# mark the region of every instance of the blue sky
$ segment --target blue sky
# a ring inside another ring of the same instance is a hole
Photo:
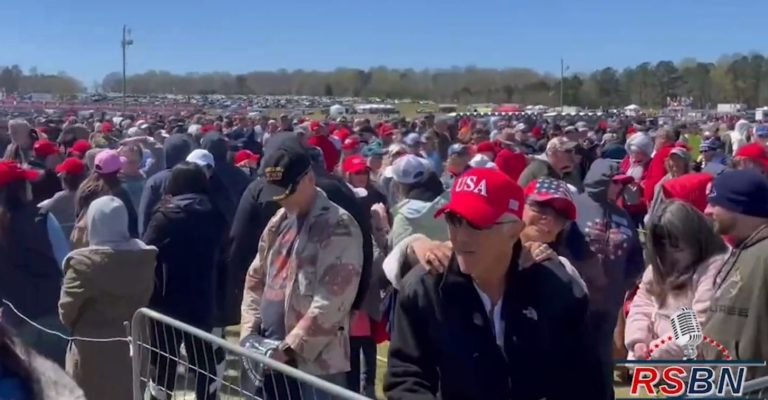
[[[364,67],[383,65],[392,67],[435,68],[470,65],[493,67],[526,67],[558,74],[561,55],[573,71],[586,71],[605,66],[624,67],[646,61],[692,57],[712,62],[725,53],[758,51],[768,53],[764,8],[758,0],[652,0],[640,1],[608,0],[441,0],[386,0],[372,1],[330,0],[294,0],[272,1],[246,0],[71,0],[3,0],[0,28],[0,65],[20,64],[26,72],[32,65],[47,73],[66,71],[88,85],[121,68],[120,38],[122,23],[131,26],[135,45],[129,49],[128,73],[155,69],[179,72],[202,71],[229,71],[235,73],[283,68],[329,70],[339,66]]]

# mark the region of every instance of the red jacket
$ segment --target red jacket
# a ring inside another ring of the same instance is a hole
[[[665,161],[674,147],[673,145],[667,145],[657,150],[651,160],[646,171],[645,176],[641,184],[643,188],[643,194],[646,204],[651,204],[654,196],[654,190],[656,186],[664,177],[667,173],[665,165]]]

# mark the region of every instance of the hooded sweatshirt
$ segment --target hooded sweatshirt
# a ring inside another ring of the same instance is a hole
[[[747,134],[749,130],[750,126],[749,122],[741,118],[735,125],[734,130],[730,132],[730,134],[732,149],[733,154],[735,154],[741,146],[747,144]]]
[[[448,240],[448,230],[443,218],[437,219],[433,215],[449,200],[450,192],[445,191],[441,182],[434,173],[430,173],[424,183],[410,191],[406,199],[397,204],[393,211],[394,218],[388,246],[392,248],[402,240],[413,234],[422,234],[434,240],[443,241]]]
[[[610,315],[615,317],[623,301],[625,292],[634,284],[644,268],[643,254],[637,232],[628,213],[607,197],[607,190],[613,176],[619,174],[619,168],[616,163],[605,159],[598,159],[592,165],[585,178],[585,192],[576,196],[574,200],[578,212],[576,223],[578,231],[573,230],[574,237],[569,239],[573,240],[578,237],[589,245],[590,258],[595,265],[589,266],[590,272],[582,274],[589,288],[593,308],[606,311]]]
[[[157,173],[147,180],[142,193],[138,210],[139,226],[139,235],[142,236],[146,229],[154,209],[158,204],[164,193],[173,167],[186,159],[187,155],[192,151],[192,146],[185,134],[172,134],[165,142],[164,147],[165,155],[166,169]]]
[[[116,197],[104,196],[92,202],[88,209],[86,218],[88,226],[89,246],[71,252],[64,261],[64,278],[59,306],[59,317],[75,336],[96,338],[119,337],[125,334],[124,321],[131,319],[136,310],[147,305],[153,291],[157,249],[146,245],[137,239],[131,239],[127,229],[128,215],[125,205]],[[130,397],[130,382],[120,377],[131,372],[131,361],[128,348],[121,342],[97,343],[89,341],[71,341],[67,357],[68,371],[77,381],[89,398],[125,399]],[[101,374],[108,369],[110,374]]]
[[[649,156],[653,153],[654,144],[652,138],[645,133],[637,133],[628,138],[625,147],[627,155],[622,161],[620,168],[624,173],[633,177],[637,183],[644,179],[646,174],[648,165],[646,164],[635,164],[631,162],[631,156],[629,155],[636,151],[642,152]]]
[[[213,133],[205,136],[202,141],[202,148],[210,152],[214,159],[215,165],[214,170],[214,174],[215,179],[211,179],[211,200],[224,214],[230,224],[234,217],[239,202],[245,190],[250,182],[247,175],[239,168],[226,161],[228,151],[226,139],[221,135],[217,133]]]

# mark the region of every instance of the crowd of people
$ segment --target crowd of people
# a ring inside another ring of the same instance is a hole
[[[730,353],[703,348],[700,357],[768,360],[766,295],[762,292],[768,260],[768,126],[740,120],[664,125],[641,117],[591,121],[496,116],[491,118],[435,116],[374,121],[359,119],[320,120],[195,114],[175,116],[138,115],[106,120],[68,118],[56,128],[43,119],[9,121],[0,167],[0,398],[132,399],[130,353],[125,343],[67,340],[40,330],[35,324],[68,336],[99,339],[125,336],[124,323],[143,306],[220,337],[226,327],[240,325],[240,339],[273,341],[270,358],[374,399],[377,343],[390,342],[384,390],[387,399],[522,399],[613,398],[616,359],[683,359],[682,347],[666,339],[673,333],[670,319],[682,306],[693,309],[707,336],[718,340]],[[156,372],[147,388],[149,398],[168,399],[174,392],[176,363],[183,343],[189,362],[203,372],[194,389],[198,399],[216,398],[218,366],[225,361],[221,349],[170,328],[156,345],[163,356],[150,360]],[[31,350],[65,369],[70,395],[48,395]],[[263,380],[264,397],[331,398],[287,377]],[[764,367],[749,369],[748,380],[768,375]]]

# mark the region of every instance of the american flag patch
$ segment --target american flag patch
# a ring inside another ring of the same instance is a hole
[[[534,194],[544,194],[568,199],[573,200],[571,191],[569,189],[566,183],[562,181],[550,178],[542,178],[537,180]]]

